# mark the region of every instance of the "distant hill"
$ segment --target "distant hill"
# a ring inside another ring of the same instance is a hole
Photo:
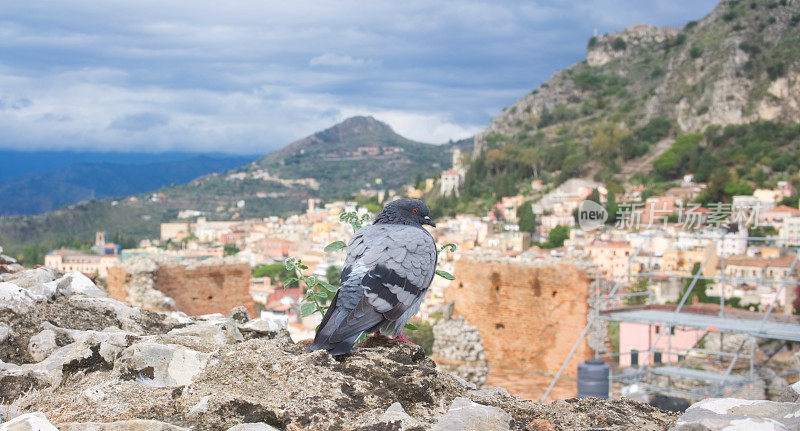
[[[256,165],[283,178],[314,178],[320,182],[320,195],[324,197],[340,196],[355,193],[362,189],[396,188],[408,184],[418,175],[429,176],[437,173],[451,164],[452,148],[457,144],[433,145],[416,142],[398,135],[386,124],[371,117],[358,116],[350,118],[330,128],[297,141],[256,161]],[[381,179],[381,185],[376,184],[375,179]]]
[[[397,134],[387,125],[370,117],[354,117],[332,127],[297,141],[280,150],[240,167],[198,177],[183,184],[167,186],[125,198],[88,200],[39,215],[0,217],[0,243],[10,254],[20,257],[26,256],[29,264],[41,259],[41,253],[64,244],[91,240],[96,230],[106,230],[113,236],[131,241],[146,237],[158,237],[160,223],[175,220],[180,210],[190,209],[204,212],[209,219],[222,220],[283,215],[303,210],[308,198],[348,198],[364,189],[376,190],[399,187],[413,182],[417,175],[432,175],[451,166],[452,150],[457,147],[464,151],[471,151],[472,139],[440,145],[425,144],[409,140]]]
[[[724,0],[707,16],[677,29],[636,24],[620,32],[589,38],[586,59],[553,74],[550,79],[506,109],[475,140],[472,165],[467,174],[463,200],[523,193],[532,178],[560,181],[573,177],[591,177],[602,182],[663,181],[676,177],[678,172],[702,170],[707,178],[718,167],[738,169],[734,174],[749,181],[771,181],[790,178],[800,167],[800,142],[796,132],[800,116],[800,2],[789,0]],[[702,136],[689,146],[684,139],[673,149],[676,137],[700,132]],[[736,135],[742,136],[733,149],[721,142],[733,142]],[[654,163],[658,169],[655,176],[651,175]]]
[[[115,162],[77,163],[55,169],[24,175],[20,178],[10,178],[0,179],[0,215],[38,214],[89,199],[98,199],[131,195],[158,189],[162,186],[186,182],[200,176],[237,167],[253,159],[248,157],[223,157],[193,156],[171,161],[158,161],[158,155],[148,155],[149,163],[123,163]],[[138,158],[142,159],[141,155],[132,155],[131,158]]]

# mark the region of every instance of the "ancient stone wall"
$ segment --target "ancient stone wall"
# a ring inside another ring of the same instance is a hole
[[[438,321],[433,328],[434,339],[433,350],[433,358],[440,368],[453,373],[480,388],[484,387],[486,383],[489,369],[480,334],[477,329],[467,323],[463,317],[445,318]]]
[[[157,310],[176,310],[192,315],[219,313],[225,314],[233,308],[240,305],[246,307],[251,314],[255,313],[254,301],[249,292],[251,272],[249,265],[240,263],[204,264],[190,265],[157,263],[150,261],[153,265],[146,265],[142,262],[109,269],[108,282],[109,294],[114,298],[140,307]]]
[[[455,268],[456,279],[445,292],[445,300],[455,302],[455,313],[465,317],[468,322],[479,330],[490,367],[521,369],[550,373],[556,372],[571,349],[587,322],[587,302],[590,282],[583,270],[570,263],[558,263],[546,264],[507,260],[485,260],[480,257],[466,254],[457,261]],[[584,341],[579,347],[564,373],[575,375],[578,363],[590,357],[591,351]]]

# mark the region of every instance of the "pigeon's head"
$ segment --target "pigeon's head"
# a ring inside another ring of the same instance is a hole
[[[398,224],[413,225],[421,226],[426,224],[435,227],[435,223],[429,218],[430,210],[424,202],[418,199],[414,199],[404,198],[389,202],[384,208],[376,217],[374,223]]]

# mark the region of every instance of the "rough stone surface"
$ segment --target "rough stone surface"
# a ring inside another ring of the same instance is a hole
[[[0,431],[59,431],[52,423],[51,424],[41,412],[34,412],[19,416],[7,422],[0,425]]]
[[[33,359],[38,362],[42,361],[58,348],[56,341],[56,335],[54,331],[50,330],[45,330],[30,338],[28,345],[28,351]]]
[[[249,423],[236,425],[228,429],[227,431],[278,431],[278,429],[267,424],[262,422],[257,423]]]
[[[130,420],[107,423],[92,422],[80,423],[66,423],[59,426],[61,431],[188,431],[188,428],[175,426],[167,423],[151,420]]]
[[[39,412],[70,429],[136,430],[145,425],[166,429],[225,430],[238,425],[251,427],[267,425],[282,430],[425,430],[457,420],[487,425],[496,423],[504,429],[525,430],[534,420],[545,420],[558,430],[600,428],[662,430],[669,426],[677,416],[631,400],[571,400],[540,404],[511,396],[503,389],[475,390],[473,385],[439,368],[419,347],[370,337],[357,345],[349,356],[332,357],[325,351],[304,353],[308,342],[294,344],[284,329],[259,329],[270,321],[240,323],[219,313],[194,317],[179,314],[150,312],[110,299],[72,292],[69,297],[58,293],[49,301],[22,289],[35,299],[26,313],[20,315],[4,308],[0,316],[8,327],[7,341],[0,350],[0,402],[12,401],[11,410],[21,413]],[[26,349],[34,337],[54,339],[57,349],[38,363]]]
[[[712,398],[703,400],[694,404],[682,415],[678,419],[673,430],[678,431],[684,431],[707,430],[711,431],[736,430],[800,430],[800,404],[757,400],[749,400],[733,398]]]
[[[464,318],[455,318],[453,319],[440,319],[433,328],[434,339],[433,350],[433,357],[441,369],[449,371],[478,387],[483,387],[486,383],[489,368],[483,346],[480,333],[475,328],[468,324]]]
[[[777,400],[777,401],[782,402],[791,402],[800,403],[800,381],[794,384],[786,387]]]
[[[245,307],[240,305],[231,309],[227,316],[229,318],[237,322],[238,323],[243,324],[247,322],[251,319],[249,312]]]
[[[476,403],[466,398],[459,398],[454,399],[448,411],[439,420],[433,428],[434,431],[446,431],[453,430],[474,431],[495,430],[499,431],[506,430],[510,430],[511,416],[500,408],[488,406]]]

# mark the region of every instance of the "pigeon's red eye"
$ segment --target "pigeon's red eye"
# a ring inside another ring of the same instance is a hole
[[[412,208],[412,213],[415,214],[419,213],[418,212],[418,209],[414,208],[413,210]]]

